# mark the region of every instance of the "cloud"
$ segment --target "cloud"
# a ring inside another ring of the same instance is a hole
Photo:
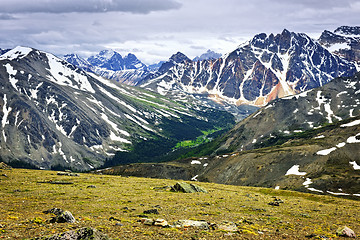
[[[13,16],[9,14],[3,13],[5,14],[0,14],[0,20],[14,20],[17,19]]]
[[[34,1],[24,0],[11,0],[1,4],[0,12],[5,13],[69,13],[73,12],[84,13],[113,12],[125,12],[141,14],[147,14],[154,11],[164,11],[168,10],[179,9],[182,5],[175,0],[38,0]]]

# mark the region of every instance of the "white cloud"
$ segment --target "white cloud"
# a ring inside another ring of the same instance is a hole
[[[98,52],[106,48],[113,48],[123,54],[134,52],[139,59],[148,64],[168,59],[172,54],[181,51],[190,58],[200,55],[208,49],[222,53],[229,52],[256,34],[261,32],[278,34],[285,28],[291,31],[308,33],[312,36],[319,36],[323,30],[333,30],[342,25],[357,25],[360,12],[360,2],[347,0],[342,1],[332,0],[327,1],[323,0],[314,1],[308,0],[291,1],[283,0],[229,0],[225,1],[213,0],[42,0],[12,0],[1,3],[0,14],[0,29],[3,36],[0,40],[0,48],[12,48],[18,45],[30,46],[59,55],[70,53],[77,53],[85,57]]]
[[[58,13],[81,12],[85,13],[108,12],[126,12],[146,14],[153,11],[159,11],[164,10],[177,9],[181,7],[180,3],[174,0],[59,0],[38,0],[34,1],[24,0],[12,0],[10,1],[2,2],[0,12],[13,13]]]

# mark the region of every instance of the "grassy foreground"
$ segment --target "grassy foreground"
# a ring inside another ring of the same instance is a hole
[[[58,176],[57,172],[19,169],[0,170],[0,239],[23,239],[54,234],[86,226],[97,228],[113,239],[309,239],[305,236],[312,234],[334,238],[338,238],[335,234],[338,227],[344,225],[348,226],[360,235],[360,202],[336,197],[315,195],[296,192],[260,188],[244,187],[206,183],[197,183],[210,192],[190,194],[171,192],[162,187],[174,185],[176,181],[170,180],[85,174],[76,177],[64,176]],[[139,221],[144,210],[158,208],[159,215],[148,215],[149,218],[161,218],[166,220],[171,224],[176,221],[185,219],[198,220],[203,220],[220,225],[232,222],[237,225],[237,232],[229,232],[221,229],[205,230],[194,228],[165,228],[143,225]],[[71,211],[77,221],[73,224],[63,223],[49,223],[48,220],[53,216],[42,212],[53,207]],[[74,184],[65,185],[49,184],[48,181],[69,181]],[[275,196],[283,201],[278,207],[267,204],[273,202]]]

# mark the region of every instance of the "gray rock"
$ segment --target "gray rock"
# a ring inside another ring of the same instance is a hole
[[[342,226],[337,229],[336,234],[339,236],[352,238],[356,238],[355,232],[351,229],[346,226]]]
[[[207,193],[207,190],[195,184],[190,184],[183,182],[179,182],[172,186],[171,190],[177,192],[191,193],[200,192]]]
[[[94,185],[91,185],[87,186],[87,188],[96,188],[96,186]]]
[[[53,217],[50,221],[52,223],[56,222],[57,223],[75,223],[76,221],[71,212],[67,211],[66,211],[62,213],[61,214],[56,216],[57,217]]]
[[[209,225],[206,221],[202,221],[186,220],[178,220],[178,221],[174,223],[175,227],[193,227],[202,229],[207,230],[209,230]]]
[[[159,214],[158,209],[151,209],[143,211],[143,214]]]
[[[50,236],[32,238],[32,240],[69,240],[73,239],[80,240],[109,240],[109,238],[104,234],[93,228],[80,228],[82,229],[68,231],[63,233]]]

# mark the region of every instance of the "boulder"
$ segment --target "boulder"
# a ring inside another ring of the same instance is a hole
[[[80,228],[82,229],[68,231],[63,233],[50,236],[32,238],[32,240],[67,240],[71,239],[86,240],[109,240],[109,238],[104,234],[93,228],[89,228],[88,227],[84,228]]]
[[[178,221],[174,223],[175,227],[183,227],[185,228],[190,227],[201,228],[199,229],[209,230],[209,226],[208,222],[204,221],[185,220],[178,220]]]
[[[355,238],[356,238],[355,232],[351,229],[346,226],[341,226],[343,227],[339,227],[336,232],[336,235],[344,237]]]
[[[56,216],[51,219],[50,220],[51,223],[75,223],[76,221],[71,212],[67,211],[64,211],[64,212]]]
[[[200,192],[207,193],[207,190],[195,184],[190,184],[183,182],[179,182],[172,186],[171,190],[176,192],[191,193]]]
[[[143,214],[159,214],[159,213],[158,209],[151,209],[143,211]]]

